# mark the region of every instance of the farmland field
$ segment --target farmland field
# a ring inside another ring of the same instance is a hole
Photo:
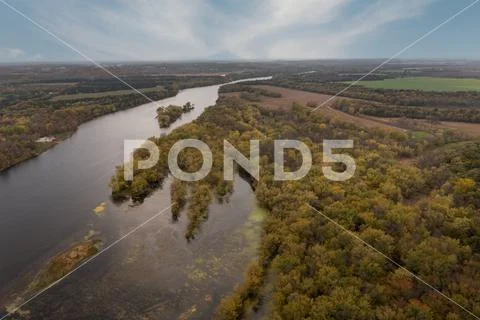
[[[425,77],[410,77],[408,78],[400,78],[369,81],[361,81],[357,84],[370,88],[379,89],[407,89],[429,91],[447,91],[451,92],[460,91],[480,91],[480,79],[464,78],[447,78]]]

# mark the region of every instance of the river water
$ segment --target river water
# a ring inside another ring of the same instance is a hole
[[[110,190],[108,184],[116,166],[123,162],[123,140],[128,139],[143,139],[164,134],[197,118],[207,106],[213,105],[218,97],[219,85],[182,90],[177,96],[98,118],[80,126],[73,136],[40,156],[11,169],[0,175],[0,306],[4,306],[16,298],[51,257],[66,249],[89,233],[96,232],[108,244],[169,205],[169,180],[140,206],[132,206],[127,203],[116,204],[109,200]],[[187,220],[184,215],[174,224],[168,211],[131,236],[25,306],[32,319],[144,319],[209,318],[222,296],[242,280],[242,272],[255,253],[260,219],[251,213],[255,205],[253,192],[245,181],[239,178],[235,182],[235,192],[227,203],[215,203],[211,205],[209,219],[203,224],[200,236],[189,244],[183,237]],[[155,118],[157,106],[170,104],[181,105],[189,101],[195,104],[195,110],[184,115],[168,129],[160,129]],[[99,216],[93,213],[93,208],[106,201],[106,212]],[[242,80],[263,80],[268,78]]]

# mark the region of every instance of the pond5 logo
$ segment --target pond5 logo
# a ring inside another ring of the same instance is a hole
[[[198,181],[204,178],[210,173],[213,163],[213,156],[211,150],[207,144],[200,140],[194,139],[184,139],[176,142],[169,151],[168,158],[168,164],[170,172],[177,179],[189,182]],[[299,180],[306,176],[312,167],[312,155],[308,146],[303,142],[296,140],[274,140],[274,181],[286,181]],[[228,141],[224,139],[223,146],[224,181],[234,181],[234,162],[258,181],[260,177],[260,145],[259,140],[251,140],[249,159],[245,156]],[[354,176],[356,169],[356,162],[350,155],[333,153],[333,149],[352,149],[354,145],[353,140],[323,140],[323,163],[328,164],[339,163],[344,165],[345,169],[342,173],[333,170],[331,165],[322,166],[323,176],[332,181],[346,181]],[[160,151],[155,143],[149,140],[124,140],[124,180],[133,181],[134,169],[133,152],[138,149],[146,149],[149,153],[149,158],[137,161],[137,170],[145,170],[154,167],[160,158]],[[201,168],[195,172],[185,172],[178,166],[178,157],[181,151],[187,148],[194,148],[201,152],[203,160]],[[288,149],[298,150],[302,158],[302,165],[295,171],[285,171],[284,152]]]

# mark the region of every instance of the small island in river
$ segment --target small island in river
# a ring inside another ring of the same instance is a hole
[[[182,114],[187,113],[193,110],[195,106],[191,102],[187,102],[182,106],[170,105],[166,107],[159,107],[157,110],[157,114],[156,118],[161,128],[167,128],[174,122],[180,118]]]

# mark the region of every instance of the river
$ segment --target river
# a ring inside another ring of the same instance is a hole
[[[15,299],[50,258],[69,247],[89,233],[96,232],[108,244],[169,205],[169,181],[141,205],[116,204],[110,200],[109,181],[115,167],[123,162],[123,140],[128,139],[143,139],[168,133],[174,129],[197,118],[206,107],[215,103],[220,85],[181,90],[176,96],[105,116],[84,124],[68,139],[39,156],[0,174],[0,302],[2,306]],[[259,222],[252,214],[255,204],[253,192],[245,181],[239,178],[235,182],[235,192],[228,203],[213,203],[210,208],[210,219],[202,226],[201,235],[190,244],[183,238],[186,222],[185,215],[175,224],[167,212],[30,303],[25,308],[33,319],[138,319],[208,318],[223,294],[229,292],[242,278],[242,272],[253,257]],[[159,129],[155,116],[158,105],[182,105],[188,101],[196,106],[192,112],[185,114],[168,129]],[[93,214],[93,208],[106,201],[106,212],[102,215]],[[254,78],[240,81],[264,80],[269,78]]]

